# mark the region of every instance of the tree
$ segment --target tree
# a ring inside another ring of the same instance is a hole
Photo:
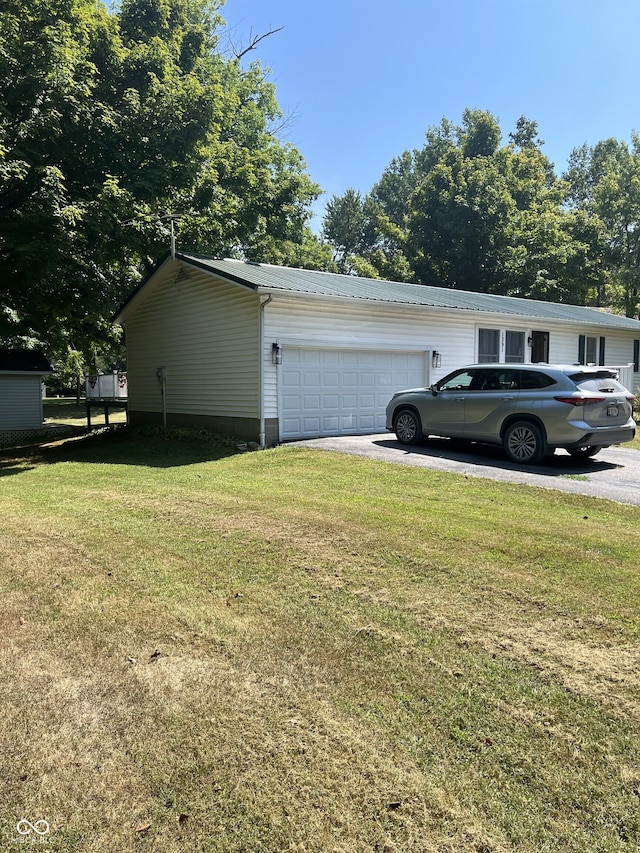
[[[622,311],[629,317],[637,316],[640,306],[640,135],[633,133],[631,146],[613,139],[603,140],[592,147],[584,146],[573,150],[565,177],[568,184],[566,196],[569,205],[588,225],[593,236],[593,254],[601,261],[606,279],[606,290],[601,288],[600,301]]]
[[[455,128],[443,122],[439,132],[435,130],[429,134],[426,149],[417,159],[426,169],[410,199],[406,219],[406,254],[419,282],[486,292],[504,292],[507,288],[508,272],[513,259],[514,232],[519,218],[518,203],[512,191],[512,176],[509,172],[510,152],[499,149],[501,134],[497,121],[489,112],[465,110],[461,127]]]
[[[364,201],[361,195],[354,188],[349,188],[342,197],[334,196],[327,202],[322,231],[324,239],[328,241],[334,248],[334,255],[333,259],[339,272],[348,273],[352,268],[351,258],[363,250],[365,243],[366,218]]]
[[[50,351],[81,350],[89,358],[98,340],[114,339],[110,316],[117,305],[168,244],[168,213],[182,214],[178,224],[180,249],[250,257],[277,239],[301,243],[318,188],[307,176],[304,162],[294,147],[281,143],[272,129],[280,114],[273,87],[257,62],[244,69],[239,57],[222,55],[216,35],[221,22],[218,0],[123,0],[120,11],[110,12],[96,0],[4,0],[0,22],[0,264],[5,306],[0,316],[0,338],[6,343],[29,338],[48,345]]]
[[[333,198],[323,233],[345,265],[352,271],[356,262],[369,264],[383,278],[542,299],[582,303],[596,300],[603,289],[604,272],[597,246],[599,231],[584,215],[565,207],[566,184],[556,178],[552,165],[542,151],[536,122],[521,116],[506,145],[501,145],[502,134],[497,119],[488,112],[466,109],[458,126],[446,119],[426,132],[425,146],[394,158],[368,196]]]

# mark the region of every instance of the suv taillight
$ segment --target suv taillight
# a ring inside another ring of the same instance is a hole
[[[555,396],[554,399],[560,402],[575,406],[579,406],[597,403],[605,402],[607,398],[605,397],[583,396]]]

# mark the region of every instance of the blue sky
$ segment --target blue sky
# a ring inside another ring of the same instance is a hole
[[[423,145],[425,131],[445,117],[458,124],[466,107],[488,110],[498,118],[506,141],[520,114],[537,121],[545,152],[561,173],[573,148],[611,137],[627,141],[640,125],[640,101],[636,95],[640,78],[640,2],[636,0],[378,0],[228,0],[221,11],[228,24],[226,37],[245,47],[251,37],[282,26],[283,30],[262,41],[250,55],[271,68],[280,107],[292,119],[281,138],[294,143],[306,160],[310,175],[327,193],[316,207],[320,215],[326,199],[351,187],[366,194],[395,155]]]

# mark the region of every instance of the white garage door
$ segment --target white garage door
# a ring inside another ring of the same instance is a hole
[[[411,353],[285,347],[282,354],[281,383],[281,439],[289,439],[344,434],[373,433],[385,430],[385,408],[393,393],[398,390],[422,386],[426,383],[424,353]]]

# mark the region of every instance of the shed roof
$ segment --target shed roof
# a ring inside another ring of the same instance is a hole
[[[474,311],[542,320],[552,320],[636,331],[640,338],[640,321],[613,314],[594,308],[431,286],[371,279],[361,277],[229,259],[217,259],[206,255],[178,252],[175,256],[177,260],[261,293],[283,293],[362,300],[366,302],[422,306],[442,309]],[[127,304],[145,285],[150,275],[116,314],[117,320]],[[169,256],[165,255],[158,263],[156,271]]]
[[[52,366],[41,351],[33,349],[0,349],[0,372],[11,373],[35,373],[41,375],[47,374],[52,372]]]

